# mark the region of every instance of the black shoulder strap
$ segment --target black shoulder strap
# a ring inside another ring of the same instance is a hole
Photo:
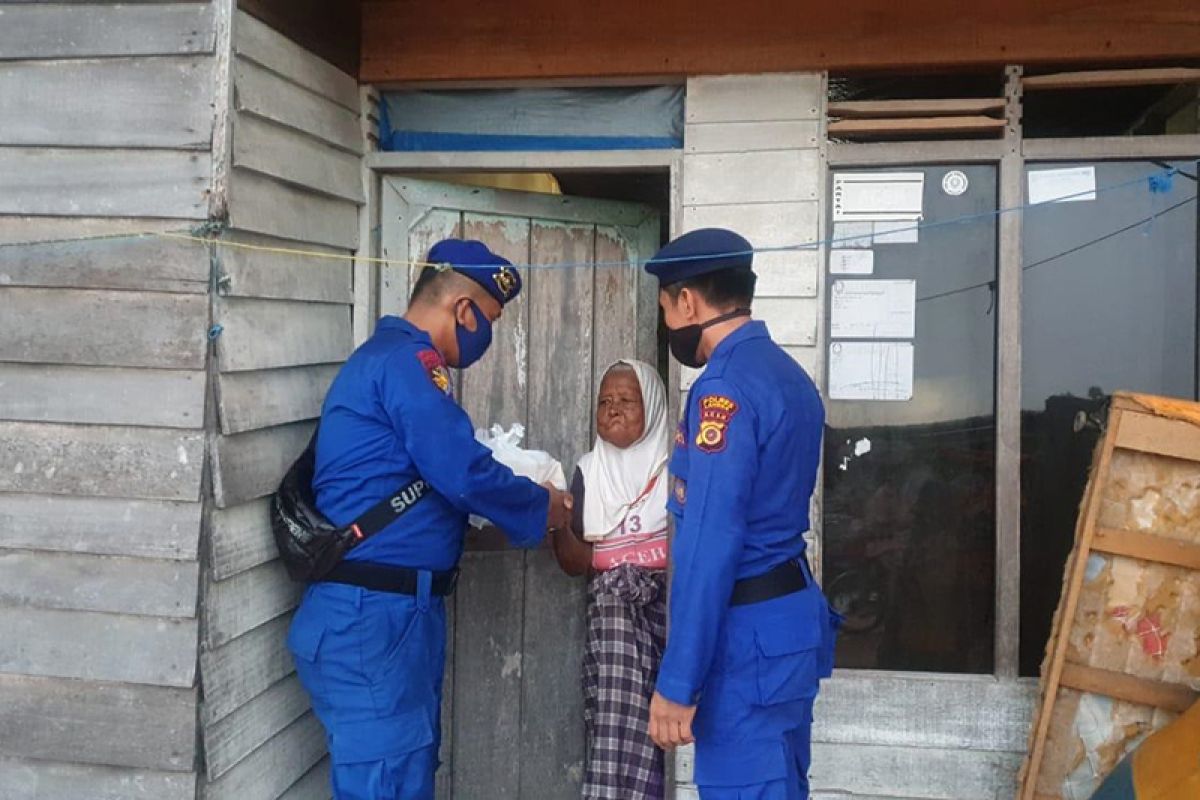
[[[418,478],[369,509],[348,526],[360,542],[381,531],[416,505],[430,492],[431,488],[423,478]]]
[[[370,508],[345,528],[353,533],[358,543],[378,533],[408,511],[425,497],[432,488],[423,478],[417,478],[399,489]],[[312,466],[309,475],[309,483],[315,475],[315,453],[318,430],[314,430],[313,435],[301,459],[308,459]]]

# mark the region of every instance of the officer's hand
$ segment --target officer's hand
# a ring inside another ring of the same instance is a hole
[[[697,707],[680,705],[655,692],[652,698],[650,706],[649,734],[656,744],[663,749],[669,751],[679,746],[692,743],[694,739],[691,728]]]
[[[570,493],[562,491],[549,484],[542,484],[550,493],[547,529],[552,532],[568,528],[571,521],[571,511],[573,507],[573,499]]]

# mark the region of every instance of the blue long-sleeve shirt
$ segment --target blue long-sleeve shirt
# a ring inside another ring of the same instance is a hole
[[[803,533],[809,529],[809,506],[817,475],[824,418],[823,404],[810,377],[770,336],[764,323],[750,321],[719,342],[700,378],[691,387],[671,460],[672,490],[668,506],[676,521],[668,640],[656,687],[665,698],[684,705],[695,705],[706,681],[735,581],[756,576],[804,553]]]
[[[434,490],[399,519],[349,552],[347,559],[429,570],[446,570],[455,567],[462,553],[468,515],[473,513],[491,520],[518,546],[531,547],[541,542],[546,530],[549,496],[547,490],[495,461],[489,450],[475,439],[472,422],[453,397],[448,368],[427,334],[404,319],[388,316],[380,320],[374,334],[350,356],[334,380],[324,401],[316,449],[316,468],[313,485],[319,510],[337,525],[346,525],[414,479],[424,478]]]

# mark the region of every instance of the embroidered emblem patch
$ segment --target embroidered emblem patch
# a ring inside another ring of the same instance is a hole
[[[697,448],[708,453],[715,453],[725,450],[727,429],[731,419],[738,412],[738,404],[731,399],[720,395],[709,395],[700,399],[700,423],[696,441]]]
[[[428,374],[431,380],[438,389],[448,395],[451,393],[449,372],[442,357],[435,350],[427,349],[418,352],[418,357]]]
[[[686,503],[686,481],[679,478],[674,478],[673,493],[676,501],[681,505]]]
[[[681,422],[677,428],[674,437],[674,443],[676,447],[682,447],[686,445],[686,436],[684,424]]]
[[[492,278],[498,289],[506,302],[511,298],[516,288],[517,280],[516,275],[508,266],[503,266],[497,272],[493,274]]]

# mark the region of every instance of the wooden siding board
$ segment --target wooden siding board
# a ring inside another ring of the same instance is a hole
[[[342,362],[352,351],[351,315],[349,307],[340,305],[236,298],[225,298],[216,304],[216,321],[224,327],[217,341],[217,363],[222,372],[232,372]]]
[[[330,760],[327,756],[319,762],[285,792],[278,800],[329,800],[331,793],[331,765]]]
[[[281,561],[275,560],[220,581],[210,581],[205,591],[205,613],[202,626],[206,644],[210,648],[218,647],[259,626],[283,615],[295,608],[304,589],[304,585],[290,580]]]
[[[48,245],[60,240],[69,239],[102,237],[110,244],[116,244],[115,235],[137,235],[150,232],[177,231],[184,226],[178,220],[152,217],[114,217],[110,218],[69,215],[29,216],[29,215],[0,216],[0,244],[28,244],[39,243]]]
[[[231,231],[222,238],[235,244],[217,248],[221,280],[219,289],[222,296],[350,304],[354,301],[350,260],[313,257],[300,257],[290,253],[275,253],[235,246],[240,244],[261,248],[297,248],[296,243]],[[347,251],[305,243],[303,249],[327,255],[346,255]]]
[[[286,638],[290,617],[280,617],[218,648],[201,650],[200,665],[205,698],[204,709],[206,723],[210,724],[225,717],[294,671],[292,658],[286,647]]]
[[[206,296],[93,290],[61,290],[34,288],[0,287],[0,357],[4,361],[74,365],[201,369],[205,363],[209,310]]]
[[[765,320],[770,327],[774,340],[781,345],[796,345],[811,346],[817,343],[817,318],[819,311],[819,304],[810,300],[771,298],[756,299],[754,306],[755,315],[759,318]]]
[[[770,151],[816,148],[818,144],[819,122],[815,119],[798,121],[722,122],[688,124],[685,128],[684,153],[696,153]]]
[[[822,82],[820,73],[793,73],[784,75],[731,75],[689,78],[687,86],[686,123],[694,123],[799,120],[818,120],[821,102]]]
[[[18,492],[194,501],[198,499],[204,448],[203,434],[164,429],[66,425],[0,421],[0,450],[6,453],[6,468],[0,471],[0,492]]]
[[[728,227],[741,233],[757,248],[796,247],[818,241],[819,205],[816,201],[734,205],[685,206],[682,213],[683,225],[686,230],[710,227]],[[822,254],[815,248],[759,253],[754,258],[755,271],[758,275],[757,295],[763,297],[793,297],[816,298],[818,290]],[[813,174],[809,179],[815,186],[819,180]]]
[[[736,230],[758,247],[787,247],[817,242],[820,221],[820,203],[815,200],[796,202],[776,202],[752,205],[722,204],[698,206],[685,205],[682,210],[682,225],[685,230],[723,226]],[[816,187],[820,179],[814,173],[806,179]],[[684,181],[701,180],[702,176],[688,176]],[[761,257],[770,254],[755,254],[755,266]]]
[[[770,152],[721,153],[688,154],[684,156],[684,182],[683,201],[685,205],[714,205],[816,201],[819,194],[818,181],[814,180],[820,169],[818,150],[811,149]]]
[[[813,743],[810,786],[814,792],[845,792],[856,798],[860,795],[912,797],[924,800],[989,800],[1012,796],[1016,788],[1016,775],[1022,758],[1019,753],[912,747]]]
[[[0,672],[52,677],[121,682],[187,688],[193,686],[197,645],[197,620],[177,620],[109,614],[0,606],[0,629],[6,632],[0,642]]]
[[[0,758],[0,795],[7,800],[148,800],[195,800],[197,779],[195,773],[158,771],[135,768],[77,764],[40,759]],[[64,758],[74,757],[67,753]]]
[[[360,157],[329,146],[315,138],[248,114],[239,114],[235,122],[233,154],[234,164],[300,187],[361,204],[363,200]]]
[[[230,174],[230,225],[234,228],[297,241],[318,243],[351,250],[357,246],[358,228],[358,208],[354,202],[332,198],[290,186],[271,178],[236,167]]]
[[[80,497],[2,492],[0,496],[0,546],[63,552],[169,559],[189,561],[197,557],[200,534],[201,503],[195,502],[150,501],[119,498]]]
[[[326,749],[325,732],[312,713],[307,713],[260,747],[219,778],[207,784],[204,793],[205,800],[245,800],[249,798],[278,798],[324,756]]]
[[[210,568],[213,580],[222,581],[239,573],[268,562],[279,556],[270,526],[268,497],[246,503],[223,509],[214,509],[212,513],[210,542],[211,546]]]
[[[208,192],[211,179],[211,157],[210,153],[178,150],[141,150],[133,157],[128,150],[8,147],[0,149],[0,214],[67,215],[129,217],[143,216],[196,220],[206,218],[208,209]]]
[[[277,683],[221,720],[202,725],[208,779],[214,780],[227,772],[309,710],[309,698],[298,679],[293,675]]]
[[[356,113],[290,82],[256,64],[239,58],[234,62],[235,108],[240,113],[251,114],[311,135],[351,154],[362,154],[363,146],[359,117]]]
[[[0,419],[20,421],[151,426],[189,429],[202,427],[206,380],[204,372],[194,371],[82,367],[36,364],[0,363]]]
[[[339,370],[339,365],[329,364],[268,370],[219,374],[218,380],[218,406],[223,434],[232,434],[319,417],[325,394]],[[0,393],[0,414],[3,410],[2,397]],[[4,372],[0,368],[0,381]]]
[[[234,28],[234,48],[238,55],[249,59],[303,87],[357,113],[359,97],[357,80],[290,40],[267,25],[240,11],[236,16]]]
[[[274,491],[286,471],[307,445],[316,424],[305,422],[229,436],[218,436],[212,449],[215,501],[220,509],[269,495]]]
[[[199,589],[199,565],[195,562],[112,557],[17,550],[0,550],[0,603],[49,609],[92,611],[137,615],[186,618],[195,616]]]
[[[927,747],[952,749],[1021,752],[1025,749],[1037,692],[1035,681],[999,681],[984,677],[948,676],[920,676],[871,672],[866,674],[840,673],[824,682],[814,710],[813,741],[831,744]]]
[[[186,773],[191,771],[195,755],[196,694],[192,688],[176,689],[0,674],[0,747],[0,757],[42,759],[123,766]]]
[[[212,100],[212,59],[206,56],[0,63],[0,117],[6,121],[0,132],[0,145],[206,149],[211,146],[213,129]]]
[[[0,247],[0,285],[86,289],[121,289],[202,294],[209,290],[210,258],[206,247],[194,242],[131,234],[128,238],[55,242]],[[63,238],[93,235],[86,229],[62,232]],[[140,233],[152,226],[135,230]]]
[[[74,4],[69,5],[32,3],[25,5],[8,5],[2,10],[3,22],[0,27],[0,59],[56,59],[212,53],[215,45],[215,5],[207,2],[144,5]]]

